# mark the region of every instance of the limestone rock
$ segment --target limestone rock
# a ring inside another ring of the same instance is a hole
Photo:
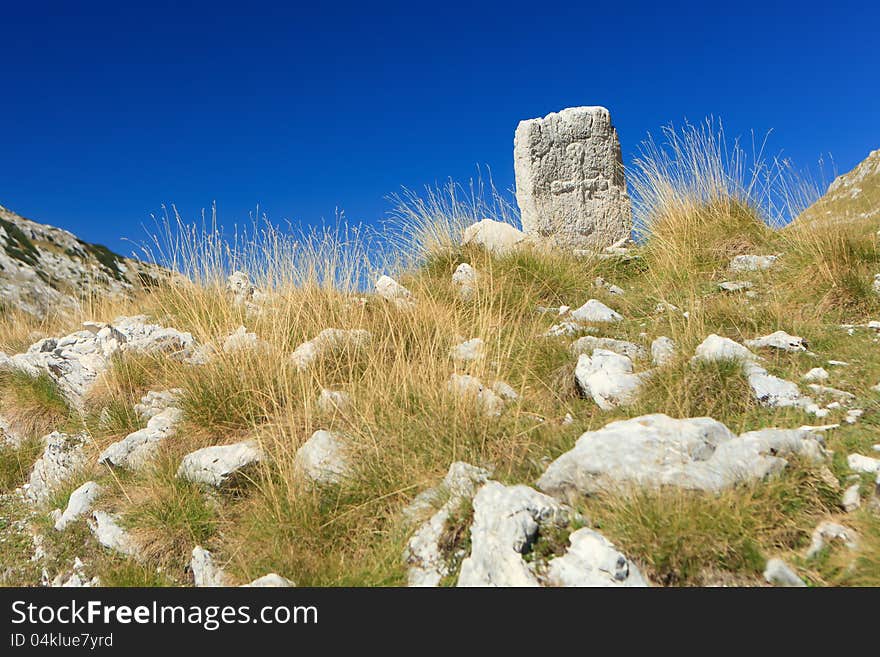
[[[291,355],[291,361],[298,370],[305,370],[317,359],[325,354],[349,350],[354,351],[364,348],[370,343],[372,337],[369,331],[362,329],[347,329],[329,328],[323,330],[313,339],[300,345]]]
[[[254,350],[264,347],[265,343],[259,339],[256,333],[250,332],[244,326],[240,326],[225,339],[222,348],[223,352],[228,354],[240,351]]]
[[[855,532],[851,529],[840,524],[828,521],[823,521],[817,526],[812,535],[811,542],[806,554],[806,559],[811,559],[820,553],[829,541],[837,541],[841,542],[849,549],[856,549],[858,546],[858,538]]]
[[[618,322],[624,318],[621,315],[596,299],[590,299],[578,309],[571,311],[570,315],[572,319],[578,322],[593,323]]]
[[[407,309],[413,307],[415,303],[415,299],[411,291],[387,275],[382,275],[376,282],[375,287],[376,293],[385,300],[393,303],[398,307],[402,309]]]
[[[311,482],[321,485],[332,485],[339,484],[350,472],[346,441],[335,434],[325,430],[317,430],[297,451],[294,458],[294,465],[299,475]]]
[[[775,255],[740,255],[733,258],[730,263],[729,268],[733,271],[756,271],[770,269],[779,257]]]
[[[54,526],[55,530],[62,531],[75,521],[89,512],[94,502],[100,494],[101,490],[99,485],[95,481],[90,481],[85,483],[72,492],[69,498],[67,506],[64,511],[57,519]]]
[[[602,490],[615,492],[633,485],[646,488],[670,486],[693,490],[719,491],[743,482],[758,481],[787,467],[786,455],[798,455],[811,461],[822,462],[826,454],[817,435],[804,430],[763,429],[736,436],[721,423],[709,418],[674,419],[660,413],[613,422],[598,430],[584,433],[573,448],[554,461],[538,481],[539,489],[554,495],[589,495]]]
[[[583,354],[579,356],[575,371],[576,382],[583,393],[592,399],[602,410],[610,410],[621,405],[626,405],[634,401],[644,375],[634,373],[632,361],[625,356],[603,349],[594,349],[592,355]]]
[[[88,438],[87,434],[70,435],[59,432],[53,432],[43,438],[44,448],[42,455],[35,463],[30,474],[29,481],[24,488],[25,499],[36,504],[44,502],[55,492],[57,488],[87,464],[87,457],[84,450],[84,446]]]
[[[526,241],[526,235],[510,224],[489,219],[484,219],[464,229],[461,245],[475,245],[483,248],[494,255],[501,256],[508,255],[516,251]]]
[[[190,563],[190,569],[193,575],[195,587],[223,587],[230,585],[230,578],[222,569],[215,565],[212,554],[200,546],[196,546],[192,552],[192,557]]]
[[[859,483],[855,483],[847,488],[844,492],[841,501],[842,508],[847,512],[853,512],[861,506],[860,485]]]
[[[235,305],[244,305],[251,300],[256,290],[251,282],[247,273],[237,270],[226,279],[225,290],[231,296]]]
[[[540,582],[523,557],[535,539],[541,524],[564,524],[568,519],[568,512],[554,499],[523,485],[506,486],[494,481],[489,481],[480,488],[473,499],[474,519],[471,528],[471,554],[462,563],[458,583],[459,587],[486,586],[539,586]]]
[[[726,292],[737,292],[749,290],[753,287],[753,283],[746,281],[725,281],[718,284],[719,289]]]
[[[553,559],[549,563],[546,576],[548,583],[553,586],[576,587],[644,587],[648,585],[638,568],[609,541],[599,533],[589,528],[582,528],[572,533],[569,537],[570,546],[564,555]]]
[[[630,237],[632,222],[632,212],[624,177],[619,140],[608,110],[602,107],[573,107],[540,118],[519,122],[514,139],[514,161],[517,199],[525,233],[562,248],[599,250]]]
[[[626,341],[609,338],[590,336],[584,336],[574,341],[569,349],[574,356],[579,356],[582,354],[591,354],[594,349],[601,349],[613,352],[626,357],[632,360],[642,359],[647,357],[647,352],[642,346]]]
[[[751,340],[745,340],[744,343],[748,348],[772,348],[784,351],[793,352],[802,352],[807,350],[807,345],[805,340],[799,336],[794,336],[780,330],[765,336]]]
[[[452,348],[450,352],[450,357],[455,361],[463,363],[482,360],[486,354],[484,341],[480,338],[473,338],[457,345]]]
[[[403,513],[412,523],[420,519],[442,502],[441,506],[416,530],[408,542],[404,554],[404,559],[408,567],[408,585],[412,587],[437,586],[443,578],[451,574],[450,561],[465,555],[448,555],[443,553],[440,543],[450,517],[467,501],[472,499],[478,487],[487,481],[490,475],[488,471],[463,462],[454,462],[450,467],[441,484],[418,495]]]
[[[248,584],[242,585],[244,587],[277,588],[295,587],[296,586],[294,582],[286,578],[275,573],[270,573],[258,578]]]
[[[179,387],[162,391],[149,391],[141,398],[140,402],[134,405],[134,410],[138,417],[143,420],[148,421],[153,417],[171,407],[175,406],[183,392]]]
[[[350,395],[346,392],[342,391],[337,391],[323,388],[317,401],[317,405],[319,410],[326,415],[331,415],[335,413],[343,413],[347,411],[351,408],[352,402]]]
[[[255,441],[250,440],[233,444],[206,447],[187,454],[183,459],[177,471],[177,476],[193,482],[218,487],[222,485],[231,477],[243,470],[260,462],[264,459],[264,453]]]
[[[804,381],[811,382],[819,382],[828,380],[830,375],[824,368],[819,367],[813,368],[805,374],[802,378]]]
[[[488,417],[500,416],[505,404],[505,400],[490,387],[484,386],[480,379],[470,375],[453,373],[447,383],[447,390],[467,399],[473,399],[478,410]]]
[[[651,353],[653,365],[662,366],[667,364],[674,359],[676,352],[675,344],[673,340],[665,336],[660,336],[651,343]]]
[[[99,544],[122,554],[132,556],[138,556],[139,548],[131,536],[120,524],[117,516],[103,511],[93,511],[92,520],[89,525]]]
[[[594,286],[606,290],[610,294],[620,296],[624,295],[625,291],[620,287],[614,284],[610,283],[601,277],[597,277],[594,282]]]
[[[452,276],[452,281],[457,291],[458,297],[463,301],[470,301],[474,296],[476,288],[478,277],[476,270],[469,263],[460,263],[457,267]]]
[[[132,470],[138,470],[151,461],[163,441],[174,434],[177,426],[183,415],[182,411],[175,407],[169,407],[150,418],[146,427],[131,433],[123,439],[110,445],[99,455],[98,462],[104,464]]]
[[[787,587],[805,587],[806,585],[788,565],[783,560],[776,558],[768,559],[763,575],[765,581],[776,586]]]
[[[880,472],[880,459],[873,458],[858,454],[851,454],[847,457],[847,461],[849,468],[857,472],[869,473]]]

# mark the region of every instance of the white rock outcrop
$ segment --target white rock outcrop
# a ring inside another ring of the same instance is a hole
[[[660,336],[651,342],[651,351],[652,363],[657,366],[662,366],[671,362],[674,358],[676,354],[676,347],[675,343],[671,338],[664,336]]]
[[[729,267],[732,271],[757,271],[769,269],[776,263],[778,256],[774,255],[740,255],[734,257],[731,261]]]
[[[754,339],[744,341],[745,346],[755,349],[760,348],[771,348],[791,352],[803,352],[807,350],[807,344],[803,337],[791,335],[783,331],[779,330],[771,334]]]
[[[559,502],[524,485],[506,486],[495,481],[489,481],[480,488],[473,500],[474,519],[471,528],[471,554],[462,563],[458,581],[458,587],[486,586],[509,587],[533,587],[541,585],[538,578],[523,557],[535,539],[541,525],[546,524],[564,525],[568,520],[568,512]]]
[[[582,354],[591,354],[594,349],[601,349],[614,352],[630,359],[635,360],[647,358],[647,353],[645,348],[632,342],[610,338],[590,336],[584,336],[574,341],[570,347],[570,352],[575,356],[579,356]]]
[[[500,415],[505,405],[505,400],[491,387],[484,386],[480,379],[470,375],[453,373],[447,383],[447,390],[465,399],[473,400],[477,409],[487,417],[492,417]]]
[[[315,338],[298,346],[291,355],[291,361],[297,369],[304,370],[311,366],[318,358],[326,354],[349,350],[354,351],[364,348],[370,344],[372,337],[369,331],[362,329],[347,329],[330,328],[322,330]]]
[[[404,515],[412,522],[416,522],[432,511],[431,515],[411,536],[404,552],[404,560],[408,567],[407,576],[409,587],[436,587],[443,578],[451,574],[452,563],[463,558],[465,554],[445,554],[440,544],[448,522],[464,503],[472,499],[478,487],[487,481],[490,475],[488,471],[463,462],[456,462],[451,465],[440,485],[420,493],[404,511]]]
[[[183,416],[182,411],[175,407],[169,407],[149,418],[146,427],[131,433],[123,439],[108,446],[98,457],[98,463],[133,470],[139,470],[151,461],[157,452],[162,442],[174,435],[177,426]]]
[[[298,474],[306,480],[319,485],[332,485],[339,484],[350,473],[351,467],[349,460],[347,441],[338,435],[325,430],[319,430],[314,432],[308,440],[299,447],[294,458],[294,466]]]
[[[177,471],[177,476],[192,482],[218,487],[222,485],[229,479],[243,470],[262,462],[265,457],[264,453],[256,441],[250,440],[233,444],[212,446],[197,450],[186,455],[183,459]]]
[[[548,585],[564,587],[644,587],[649,585],[637,567],[609,541],[599,533],[589,528],[582,528],[572,533],[569,537],[570,546],[564,555],[554,558],[549,562],[546,574]]]
[[[624,317],[597,299],[590,299],[580,307],[570,312],[570,316],[575,322],[592,323],[620,322]]]
[[[41,456],[34,464],[31,471],[28,483],[23,487],[25,499],[33,503],[39,504],[47,500],[60,486],[84,467],[88,460],[84,447],[88,439],[86,434],[71,435],[55,431],[43,438],[44,449]]]
[[[573,107],[535,119],[521,121],[516,130],[514,141],[514,162],[517,200],[525,233],[562,248],[599,250],[630,237],[632,225],[631,203],[627,194],[618,135],[612,124],[609,111],[602,107]]]
[[[215,564],[211,553],[200,546],[196,546],[192,551],[192,555],[190,563],[190,569],[193,576],[195,587],[222,587],[230,585],[230,578],[223,570]]]
[[[450,352],[450,357],[457,362],[464,363],[481,360],[485,358],[486,352],[484,341],[480,338],[474,338],[458,344],[453,347]]]
[[[415,298],[411,291],[389,276],[383,275],[377,279],[375,286],[375,292],[382,298],[392,303],[401,309],[408,309],[414,307],[415,303]]]
[[[120,525],[118,516],[99,510],[93,512],[89,526],[99,544],[107,548],[128,556],[138,556],[140,551],[138,546],[127,530]]]
[[[72,523],[78,519],[88,514],[93,504],[100,494],[101,490],[100,486],[94,481],[90,481],[85,483],[72,492],[69,498],[67,506],[57,519],[54,525],[55,530],[59,531],[63,531]]]
[[[484,219],[467,227],[463,232],[461,244],[464,246],[471,245],[479,246],[491,253],[498,256],[508,255],[516,251],[526,240],[526,234],[510,224],[489,219]]]
[[[472,300],[475,294],[478,279],[478,275],[475,269],[468,263],[462,263],[457,266],[452,276],[452,282],[457,292],[458,297],[463,301],[468,301]]]
[[[824,462],[826,455],[819,435],[806,430],[765,429],[736,436],[725,425],[710,418],[674,419],[662,414],[654,414],[610,423],[601,429],[584,433],[573,448],[556,459],[538,480],[538,488],[553,495],[589,495],[603,490],[615,492],[633,486],[652,488],[671,486],[692,490],[719,491],[740,483],[760,480],[785,468],[787,464],[786,456],[798,456],[814,462]]]
[[[805,587],[806,585],[788,565],[783,560],[776,558],[772,558],[767,561],[763,576],[766,582],[781,587]]]
[[[575,371],[576,382],[584,395],[591,398],[602,410],[610,410],[618,406],[630,404],[635,400],[639,388],[643,381],[644,375],[634,373],[632,361],[628,357],[603,349],[594,349],[591,355],[581,354],[578,359]]]

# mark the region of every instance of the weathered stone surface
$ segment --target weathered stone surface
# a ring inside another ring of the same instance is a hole
[[[746,347],[728,338],[711,334],[695,350],[695,359],[708,362],[731,361],[740,363],[755,398],[763,405],[774,407],[798,407],[818,415],[819,408],[809,397],[802,395],[797,385],[770,374],[757,363],[758,357]]]
[[[582,354],[590,354],[596,349],[600,349],[610,351],[626,357],[632,360],[642,359],[647,357],[647,353],[644,347],[631,342],[610,338],[590,336],[584,336],[574,341],[570,347],[571,353],[575,356],[579,356]]]
[[[490,387],[484,386],[480,379],[470,375],[453,373],[447,383],[447,390],[464,398],[474,400],[477,409],[489,418],[500,415],[506,402]]]
[[[673,340],[665,336],[660,336],[651,343],[651,353],[653,365],[662,366],[667,364],[674,359],[676,352],[676,347]]]
[[[859,454],[851,454],[847,456],[847,461],[849,468],[857,472],[869,473],[880,472],[880,459],[869,457]]]
[[[745,340],[744,343],[748,348],[772,348],[784,351],[793,352],[802,352],[807,350],[807,343],[801,336],[794,336],[780,330],[765,336],[760,337],[752,340]]]
[[[619,296],[623,296],[626,292],[622,288],[605,280],[605,279],[601,277],[597,277],[594,282],[594,286],[606,290],[610,294]]]
[[[248,584],[242,585],[244,587],[277,588],[294,587],[296,586],[294,582],[276,573],[270,573],[258,578]]]
[[[819,382],[828,380],[830,376],[828,372],[824,368],[819,367],[813,368],[804,375],[802,379],[807,382]]]
[[[475,294],[478,278],[476,270],[469,263],[460,263],[457,267],[452,276],[452,281],[457,291],[458,297],[463,301],[471,301]]]
[[[255,289],[247,273],[237,270],[227,277],[225,288],[226,292],[232,297],[235,305],[243,305],[250,300],[254,293]]]
[[[110,445],[99,455],[98,463],[134,470],[138,470],[151,461],[163,441],[174,434],[177,426],[183,415],[180,409],[173,407],[169,407],[150,418],[146,427],[131,433],[122,440]]]
[[[255,350],[263,347],[267,344],[260,340],[256,333],[252,332],[248,332],[245,326],[240,326],[224,340],[222,348],[223,352],[228,354],[240,351]]]
[[[192,557],[190,563],[190,569],[192,573],[195,587],[222,587],[230,585],[230,578],[221,568],[215,565],[212,554],[200,546],[196,546],[192,552]]]
[[[776,586],[787,587],[805,587],[806,585],[788,565],[780,559],[776,558],[768,559],[763,575],[765,581]]]
[[[570,317],[577,322],[592,323],[617,322],[622,320],[623,316],[596,299],[590,299],[580,307],[570,312]]]
[[[746,281],[725,281],[718,284],[719,289],[726,292],[737,292],[749,290],[753,287],[753,283]]]
[[[182,388],[174,388],[169,390],[159,391],[149,391],[141,398],[140,402],[134,405],[134,410],[138,417],[146,421],[170,407],[175,406],[183,392]]]
[[[575,587],[644,587],[648,585],[638,568],[609,541],[599,533],[589,528],[582,528],[572,533],[569,537],[570,546],[564,555],[553,559],[549,563],[546,575],[547,582],[552,586]]]
[[[526,240],[526,234],[509,224],[488,219],[484,219],[466,228],[462,234],[462,246],[471,245],[479,246],[491,253],[498,256],[509,255],[518,249]]]
[[[630,236],[632,224],[631,204],[626,189],[619,140],[608,110],[602,107],[574,107],[536,119],[521,121],[517,128],[514,140],[514,160],[517,200],[525,233],[562,248],[600,250]]]
[[[523,485],[506,486],[494,481],[489,481],[482,486],[473,499],[474,519],[471,528],[471,554],[462,563],[458,583],[459,587],[484,586],[539,586],[540,582],[523,557],[533,543],[541,525],[564,524],[568,519],[568,511],[554,499]]]
[[[782,470],[787,464],[784,456],[797,455],[810,460],[821,461],[826,457],[817,435],[801,430],[765,429],[736,436],[721,423],[709,418],[674,419],[662,414],[654,414],[610,423],[601,429],[584,433],[573,448],[554,461],[537,482],[541,490],[556,495],[589,495],[602,490],[615,492],[632,485],[649,488],[668,486],[697,490],[719,491],[742,482],[755,481]]]
[[[348,458],[348,450],[347,441],[335,434],[325,430],[317,430],[297,451],[294,458],[294,465],[300,476],[309,481],[321,485],[330,485],[339,484],[349,473],[351,467]]]
[[[74,407],[81,408],[84,395],[89,391],[99,375],[106,371],[115,355],[127,352],[157,354],[165,354],[176,359],[189,356],[196,343],[191,334],[149,323],[145,316],[119,317],[108,325],[85,323],[84,329],[60,338],[46,338],[32,345],[26,352],[5,359],[4,366],[21,370],[32,376],[47,374],[57,385],[59,390]]]
[[[841,499],[841,505],[845,512],[852,512],[858,509],[861,505],[860,484],[856,483],[847,488],[844,492]]]
[[[778,257],[775,255],[740,255],[733,258],[730,263],[729,268],[733,271],[756,271],[769,269],[774,265]]]
[[[89,525],[99,544],[122,554],[132,556],[138,556],[140,550],[137,544],[125,529],[119,523],[118,516],[99,510],[92,513],[92,520]]]
[[[83,242],[66,230],[30,221],[0,205],[0,296],[7,307],[14,307],[34,316],[41,317],[53,312],[73,311],[81,306],[82,300],[92,295],[115,299],[123,299],[155,282],[170,276],[170,272],[153,265],[120,256],[99,245]]]
[[[409,309],[415,305],[415,299],[411,291],[389,276],[383,275],[377,279],[375,286],[376,293],[385,300],[391,302],[401,309]]]
[[[85,483],[72,492],[69,498],[67,506],[64,511],[57,519],[54,526],[55,530],[59,531],[63,531],[72,523],[89,512],[94,502],[100,494],[101,490],[100,486],[94,481],[90,481]]]
[[[481,338],[474,338],[455,345],[450,352],[450,357],[455,361],[463,363],[475,361],[483,359],[486,355],[485,344]]]
[[[850,550],[858,548],[858,536],[853,530],[840,524],[828,521],[823,521],[816,528],[811,537],[811,543],[806,553],[806,558],[810,559],[818,555],[826,546],[828,542],[836,541],[841,542]]]
[[[343,413],[351,409],[352,403],[351,396],[345,391],[332,390],[323,388],[317,402],[318,409],[323,413],[327,415],[331,415],[335,413]]]
[[[53,432],[43,438],[44,450],[41,456],[34,464],[28,482],[24,487],[24,494],[26,499],[33,503],[41,503],[47,500],[55,491],[62,484],[87,464],[87,457],[84,450],[84,446],[88,439],[87,434],[70,435],[59,432]]]
[[[414,587],[437,586],[443,578],[451,574],[451,561],[463,558],[463,554],[452,555],[444,554],[440,544],[449,519],[467,501],[472,499],[478,487],[487,481],[490,475],[488,471],[463,462],[454,462],[440,485],[420,493],[403,512],[410,522],[416,522],[436,508],[439,503],[444,502],[412,535],[404,552],[404,559],[408,567],[408,585]]]
[[[264,458],[264,453],[255,441],[250,440],[233,444],[206,447],[187,454],[183,459],[177,471],[177,476],[193,482],[218,487],[240,471],[261,462]]]
[[[347,329],[329,328],[323,330],[313,339],[298,346],[291,355],[291,361],[297,369],[305,370],[316,360],[324,354],[348,350],[355,351],[366,347],[372,339],[370,332],[364,329]]]
[[[576,382],[583,393],[592,399],[602,410],[610,410],[621,405],[626,405],[634,401],[643,379],[643,375],[634,373],[632,361],[625,356],[603,349],[594,349],[591,357],[584,353],[579,356],[575,371]]]

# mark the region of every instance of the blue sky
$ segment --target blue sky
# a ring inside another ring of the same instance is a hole
[[[480,164],[490,166],[500,187],[512,187],[512,140],[517,121],[575,105],[605,105],[611,110],[627,160],[647,133],[671,121],[720,116],[731,135],[774,130],[769,146],[803,167],[815,167],[819,157],[831,153],[840,172],[847,171],[880,144],[880,54],[875,43],[880,11],[876,3],[670,2],[472,3],[260,3],[168,3],[157,0],[147,3],[3,3],[0,66],[0,203],[38,221],[54,224],[127,253],[132,249],[119,238],[143,239],[142,226],[161,205],[175,203],[189,219],[216,200],[223,223],[244,222],[257,203],[273,220],[318,224],[342,208],[350,222],[376,223],[388,210],[387,194],[452,178],[466,181]]]

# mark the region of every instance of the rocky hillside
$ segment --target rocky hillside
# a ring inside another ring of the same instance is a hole
[[[641,219],[651,230],[641,245],[609,238],[597,248],[592,229],[575,231],[595,248],[560,247],[558,242],[489,218],[463,228],[416,199],[408,209],[413,233],[428,230],[431,247],[409,259],[419,265],[375,275],[368,290],[338,283],[352,278],[323,256],[346,247],[331,241],[310,263],[286,257],[282,235],[264,235],[271,247],[253,271],[224,272],[200,281],[163,281],[133,299],[119,299],[47,324],[0,321],[0,417],[0,583],[26,585],[225,586],[833,586],[880,585],[880,313],[878,215],[849,222],[806,222],[780,231],[769,228],[757,202],[728,191],[713,164],[705,186],[634,175],[634,191],[644,200],[644,180],[664,186]],[[578,165],[559,169],[569,182],[598,168],[582,166],[591,121],[558,133]],[[535,160],[548,184],[534,189],[575,211],[584,198],[553,182],[552,159]],[[699,158],[683,153],[687,163],[724,157],[709,147]]]
[[[114,296],[127,295],[155,282],[155,270],[143,263],[119,256],[103,246],[82,241],[68,231],[27,220],[0,205],[0,300],[6,308],[14,308],[36,316],[44,316],[49,312],[70,311],[84,298],[106,295]]]
[[[880,215],[880,149],[873,152],[850,172],[839,176],[832,182],[825,194],[799,217],[798,221],[832,220],[837,221],[873,219]]]

